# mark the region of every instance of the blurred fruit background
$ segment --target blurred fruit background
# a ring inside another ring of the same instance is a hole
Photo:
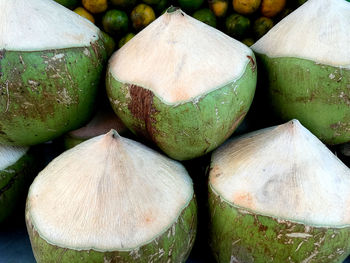
[[[225,33],[249,46],[251,45],[269,31],[273,26],[299,6],[305,2],[305,0],[291,1],[293,0],[206,0],[110,0],[55,0],[59,3],[70,9],[89,20],[113,38],[116,44],[114,50],[118,49],[140,31],[162,14],[168,7],[173,6],[179,7],[188,14],[201,21]]]

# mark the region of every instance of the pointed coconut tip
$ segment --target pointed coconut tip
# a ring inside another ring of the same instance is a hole
[[[113,129],[106,134],[96,137],[80,144],[64,153],[52,161],[36,178],[30,188],[27,201],[27,218],[32,223],[39,235],[49,243],[65,248],[80,249],[93,249],[99,251],[130,250],[152,241],[167,230],[177,219],[193,198],[193,189],[192,182],[186,170],[181,164],[166,157],[134,141],[122,137]]]
[[[1,34],[0,43],[0,49],[15,51],[35,51],[89,46],[99,38],[99,29],[89,21],[52,0],[37,0],[33,1],[21,0],[0,0],[0,9],[2,13],[0,17],[0,30]]]
[[[254,52],[272,57],[292,57],[311,60],[322,64],[350,68],[350,55],[346,43],[350,43],[350,35],[347,30],[350,26],[350,2],[343,0],[308,0],[307,2],[283,19],[253,45],[251,47]]]
[[[152,91],[166,103],[171,104],[188,101],[196,97],[207,93],[237,80],[243,75],[249,63],[254,57],[253,53],[247,46],[217,30],[185,14],[181,9],[170,8],[163,15],[159,17],[132,39],[112,56],[109,65],[109,71],[115,79],[121,82],[136,85]]]
[[[350,225],[350,170],[319,140],[296,120],[292,120],[286,124],[258,131],[239,137],[228,142],[213,153],[210,176],[210,184],[213,190],[228,202],[253,211],[257,213],[313,225],[330,226]]]

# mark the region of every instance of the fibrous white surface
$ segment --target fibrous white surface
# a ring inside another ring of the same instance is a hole
[[[311,60],[320,63],[333,66],[338,66],[346,68],[350,68],[350,54],[349,50],[350,42],[350,36],[349,32],[350,22],[350,3],[345,0],[308,0],[308,1],[273,27],[270,31],[255,43],[252,48],[255,52],[266,55],[270,57],[293,57]]]
[[[86,19],[73,12],[52,0],[0,0],[0,49],[15,51],[35,51],[66,48],[90,46],[92,42],[96,41],[99,37],[98,36],[99,29],[93,24]]]
[[[53,160],[37,177],[30,188],[27,201],[27,216],[31,221],[40,236],[48,242],[65,248],[105,250],[129,250],[149,242],[167,230],[178,218],[183,210],[193,198],[193,189],[192,182],[185,169],[182,165],[134,141],[123,138],[111,131],[105,135],[99,136],[82,143]]]
[[[343,225],[350,224],[350,170],[310,132],[300,124],[296,119],[285,124],[251,133],[228,142],[214,152],[211,165],[210,182],[212,189],[230,203],[246,208],[259,213],[284,219],[293,220],[316,225]]]
[[[221,32],[185,14],[180,9],[171,13],[166,12],[137,35],[112,56],[109,69],[114,78],[124,83],[134,84],[150,90],[167,103],[183,102],[221,87],[240,78],[245,71],[247,66],[253,55],[251,50],[243,44],[233,39]]]

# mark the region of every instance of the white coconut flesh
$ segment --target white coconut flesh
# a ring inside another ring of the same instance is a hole
[[[91,46],[91,42],[97,41],[98,37],[99,29],[89,21],[52,0],[0,0],[0,8],[1,12],[0,21],[0,49],[16,51],[37,51],[64,48]]]
[[[248,47],[217,30],[187,15],[179,9],[170,13],[166,12],[137,35],[113,55],[110,61],[110,71],[113,77],[119,81],[125,83],[137,85],[152,91],[163,101],[169,104],[187,101],[223,86],[238,79],[243,75],[250,60],[248,56],[253,57],[252,52]]]
[[[30,188],[27,201],[27,215],[40,236],[49,243],[67,248],[78,249],[94,249],[98,251],[125,250],[130,250],[151,241],[163,233],[175,223],[183,210],[193,198],[193,183],[182,165],[134,141],[120,137],[116,132],[111,131],[105,135],[98,136],[83,143],[64,153],[52,161],[36,178]]]
[[[318,63],[346,68],[350,69],[350,53],[348,48],[350,45],[350,36],[349,32],[350,22],[350,3],[345,0],[309,0],[296,10],[281,21],[251,47],[255,52],[266,55],[270,57],[293,57],[306,59],[314,61]]]
[[[12,146],[0,145],[0,170],[3,170],[12,165],[16,163],[19,159],[25,155],[29,148],[30,147]]]
[[[341,226],[350,224],[350,170],[311,133],[295,119],[283,125],[265,129],[231,140],[215,151],[212,157],[212,170],[210,176],[210,185],[213,190],[226,201],[239,207],[245,208],[256,213],[318,226]]]

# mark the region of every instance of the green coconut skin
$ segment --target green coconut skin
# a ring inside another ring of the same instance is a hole
[[[87,139],[74,138],[68,134],[66,134],[65,136],[64,134],[63,140],[64,144],[64,148],[67,150],[72,148],[81,143],[85,141]]]
[[[29,186],[34,177],[37,170],[37,164],[34,157],[32,153],[26,153],[14,164],[0,171],[0,224],[11,215],[19,206],[19,202],[23,199],[23,204],[24,204],[26,193]]]
[[[275,218],[270,216],[260,215],[246,209],[234,205],[222,199],[213,189],[209,184],[209,206],[211,218],[211,246],[217,262],[250,263],[282,262],[295,263],[305,262],[310,263],[342,263],[350,253],[350,243],[349,241],[350,229],[349,225],[342,227],[326,227],[308,226],[304,224]]]
[[[84,124],[91,116],[101,74],[107,57],[103,41],[99,38],[88,47],[59,49],[42,51],[12,51],[0,50],[0,143],[11,145],[35,145],[55,138],[70,130],[76,129]]]
[[[152,240],[150,242],[132,250],[117,251],[99,251],[95,249],[85,250],[78,250],[60,247],[49,243],[43,238],[39,234],[32,223],[27,206],[26,213],[26,224],[35,258],[38,263],[42,262],[49,263],[58,263],[103,262],[117,263],[144,262],[161,262],[168,263],[172,262],[176,263],[181,262],[185,262],[192,248],[196,236],[197,216],[197,205],[194,197],[184,209],[174,224],[172,225],[159,236]]]
[[[131,84],[121,82],[114,77],[108,69],[106,82],[107,88],[107,93],[113,109],[125,125],[135,134],[153,141],[160,149],[173,159],[180,160],[186,160],[201,156],[213,150],[225,141],[234,131],[242,121],[249,109],[254,95],[257,78],[256,66],[254,57],[249,57],[250,61],[247,65],[243,74],[239,79],[194,99],[190,101],[177,104],[168,104],[164,102],[155,94],[151,90]]]
[[[278,58],[272,58],[265,55],[257,54],[259,64],[262,71],[269,90],[270,100],[275,111],[284,121],[288,121],[292,119],[297,119],[316,136],[326,144],[340,144],[350,141],[350,70],[317,63],[306,59],[282,57]]]

